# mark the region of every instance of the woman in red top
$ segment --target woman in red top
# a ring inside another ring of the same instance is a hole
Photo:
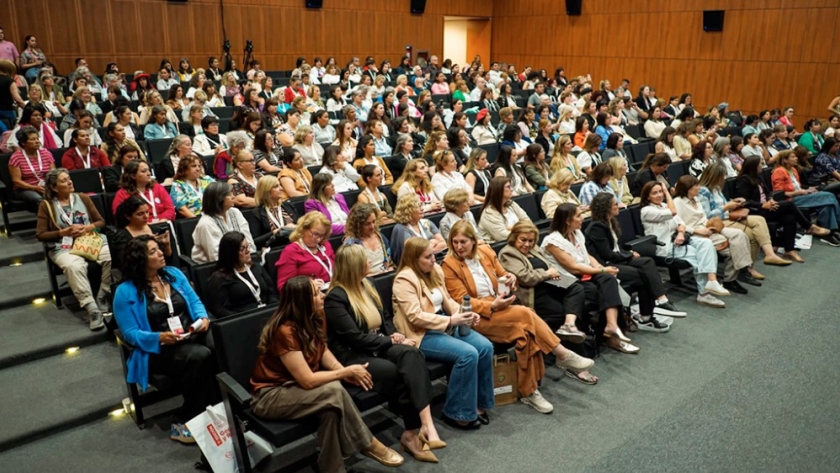
[[[278,292],[282,292],[283,288],[287,281],[296,276],[312,277],[320,289],[326,289],[332,277],[335,259],[333,250],[328,241],[331,231],[331,223],[323,213],[316,211],[308,213],[298,220],[297,226],[290,236],[291,243],[284,248],[276,264],[277,270],[277,284]]]
[[[69,170],[86,169],[99,169],[100,171],[105,167],[112,166],[105,153],[98,148],[91,146],[91,138],[88,130],[78,129],[74,129],[71,136],[71,147],[63,154],[61,162],[63,167]]]
[[[120,188],[113,201],[112,210],[116,215],[116,210],[123,201],[132,195],[139,195],[149,206],[149,223],[164,221],[170,221],[175,219],[175,208],[170,196],[164,187],[154,181],[148,164],[144,161],[131,161],[126,165],[121,177]]]
[[[358,386],[366,391],[372,389],[373,381],[365,363],[344,367],[327,347],[326,324],[324,313],[324,296],[316,284],[306,277],[296,277],[289,280],[281,294],[282,303],[263,329],[258,347],[259,356],[251,378],[254,399],[252,403],[254,414],[262,418],[273,420],[290,420],[311,416],[319,418],[318,439],[319,443],[318,470],[324,472],[345,472],[344,459],[357,451],[385,466],[400,466],[404,461],[403,457],[377,440],[366,426],[352,399],[339,381],[344,381]]]
[[[45,177],[50,170],[55,168],[55,164],[51,154],[42,148],[38,132],[33,126],[25,126],[16,132],[16,137],[20,145],[19,149],[12,154],[9,163],[9,170],[16,198],[26,201],[28,210],[36,213],[44,195]]]
[[[818,213],[818,225],[833,232],[829,235],[821,239],[832,246],[840,246],[840,237],[837,232],[840,227],[840,205],[833,193],[819,191],[814,187],[802,187],[797,167],[798,158],[792,150],[783,150],[776,157],[776,167],[771,176],[772,187],[774,192],[784,191],[785,196],[800,209],[816,209]]]

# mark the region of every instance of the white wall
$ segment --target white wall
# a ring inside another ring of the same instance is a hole
[[[453,63],[463,65],[467,63],[467,38],[468,20],[444,20],[443,55],[440,59],[440,64],[447,58],[451,59]]]

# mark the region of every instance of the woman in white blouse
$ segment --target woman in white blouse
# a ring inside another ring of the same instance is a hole
[[[646,136],[653,139],[658,139],[663,131],[666,127],[666,124],[660,120],[661,114],[661,109],[659,106],[655,106],[649,113],[649,119],[644,123],[644,128]]]
[[[476,117],[476,124],[471,133],[472,136],[478,145],[497,144],[499,140],[498,131],[492,126],[490,115],[486,109],[479,111]]]
[[[727,296],[731,294],[717,280],[717,255],[714,244],[707,238],[687,238],[686,226],[677,213],[676,208],[666,185],[657,181],[651,181],[644,185],[641,192],[641,218],[645,235],[653,235],[657,237],[656,255],[662,258],[676,258],[688,262],[692,267],[698,290],[697,303],[716,308],[725,308],[725,303],[713,296]]]
[[[231,231],[237,231],[242,233],[246,236],[251,252],[255,252],[256,248],[250,230],[249,225],[239,210],[235,207],[230,185],[224,182],[214,182],[207,186],[204,192],[202,202],[202,214],[192,234],[194,244],[191,254],[192,260],[199,264],[218,261],[219,242],[224,234]]]
[[[310,125],[299,125],[294,136],[294,143],[293,148],[299,151],[304,160],[304,165],[309,166],[317,165],[322,162],[324,151],[323,147],[314,140],[314,131]]]
[[[466,182],[464,177],[458,170],[458,165],[454,155],[450,150],[435,151],[434,158],[436,171],[431,180],[434,192],[439,201],[443,201],[444,196],[449,190],[458,188],[467,191],[469,195],[469,204],[472,205],[475,201],[472,195],[472,190]]]
[[[360,177],[357,171],[340,152],[340,148],[336,146],[329,146],[323,153],[322,167],[319,173],[323,173],[332,176],[332,181],[336,192],[339,193],[358,190],[357,182]]]
[[[517,203],[512,200],[513,190],[510,179],[506,177],[495,177],[491,180],[482,208],[478,226],[482,240],[490,244],[500,241],[506,240],[512,227],[521,220],[531,220]]]

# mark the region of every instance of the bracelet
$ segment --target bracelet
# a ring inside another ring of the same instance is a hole
[[[605,270],[605,269],[603,266],[601,269],[601,274],[604,274]]]

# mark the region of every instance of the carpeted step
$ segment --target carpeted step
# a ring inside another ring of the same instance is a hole
[[[42,260],[15,266],[0,266],[0,309],[4,309],[28,305],[36,298],[45,298],[49,301],[51,296],[51,292],[47,274],[46,262]]]
[[[71,313],[68,309],[56,309],[49,301],[38,305],[29,304],[0,311],[0,369],[62,353],[70,346],[84,347],[103,342],[110,338],[106,330],[91,332],[85,320],[86,312]]]
[[[37,219],[35,214],[25,211],[18,211],[9,213],[9,225],[14,235],[21,234],[34,234],[34,230],[36,225]],[[0,227],[5,234],[7,230],[3,221],[0,217]]]
[[[3,427],[0,431],[0,452],[44,436],[53,435],[58,431],[84,424],[105,416],[112,410],[121,406],[121,401],[126,395],[118,350],[115,344],[108,342],[83,348],[71,354],[63,354],[0,370],[0,417]]]
[[[0,255],[0,266],[7,266],[16,263],[25,263],[43,261],[44,257],[43,245],[31,234],[27,235],[24,231],[20,233],[16,233],[12,236],[4,235],[0,235],[0,245],[4,249]]]

